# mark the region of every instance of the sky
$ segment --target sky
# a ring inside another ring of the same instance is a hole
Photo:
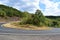
[[[34,13],[37,9],[41,10],[44,15],[51,15],[52,17],[52,15],[56,16],[60,16],[60,0],[0,0],[0,4],[1,4],[5,5],[10,6],[19,10],[23,11],[27,11],[31,13]]]

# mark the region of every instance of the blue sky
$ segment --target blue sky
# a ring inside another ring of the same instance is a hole
[[[59,16],[60,14],[60,0],[0,0],[0,4],[2,4],[10,6],[19,10],[23,11],[27,11],[33,13],[37,10],[35,9],[40,9],[43,13],[45,15],[52,15]]]

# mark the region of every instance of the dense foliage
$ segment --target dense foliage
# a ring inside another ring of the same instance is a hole
[[[52,25],[49,26],[54,27],[60,27],[60,16],[44,16],[52,21],[51,22],[50,24]]]
[[[40,11],[42,10],[36,10],[36,12],[32,14],[28,12],[27,11],[23,12],[11,7],[3,5],[0,5],[0,17],[7,17],[5,18],[10,17],[14,17],[15,16],[23,19],[22,20],[20,23],[21,24],[28,24],[35,25],[41,27],[39,26],[43,26],[56,27],[60,27],[60,16],[44,16],[42,12]]]
[[[30,24],[35,25],[41,27],[39,26],[43,26],[56,27],[60,27],[60,19],[59,21],[60,17],[58,17],[54,16],[56,17],[52,16],[54,17],[48,16],[44,16],[42,12],[40,10],[36,10],[35,14],[31,14],[31,15],[23,19],[23,21],[19,24]]]

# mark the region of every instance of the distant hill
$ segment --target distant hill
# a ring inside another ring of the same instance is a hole
[[[60,21],[60,16],[45,16],[46,18],[56,20]]]
[[[53,19],[60,18],[60,16],[45,16],[48,18]]]

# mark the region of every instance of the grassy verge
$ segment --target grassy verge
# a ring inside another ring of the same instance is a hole
[[[49,30],[53,28],[42,26],[44,27],[40,27],[32,25],[27,24],[25,25],[21,25],[20,26],[19,21],[15,21],[17,22],[12,22],[5,24],[3,24],[4,27],[13,28],[26,30]]]

